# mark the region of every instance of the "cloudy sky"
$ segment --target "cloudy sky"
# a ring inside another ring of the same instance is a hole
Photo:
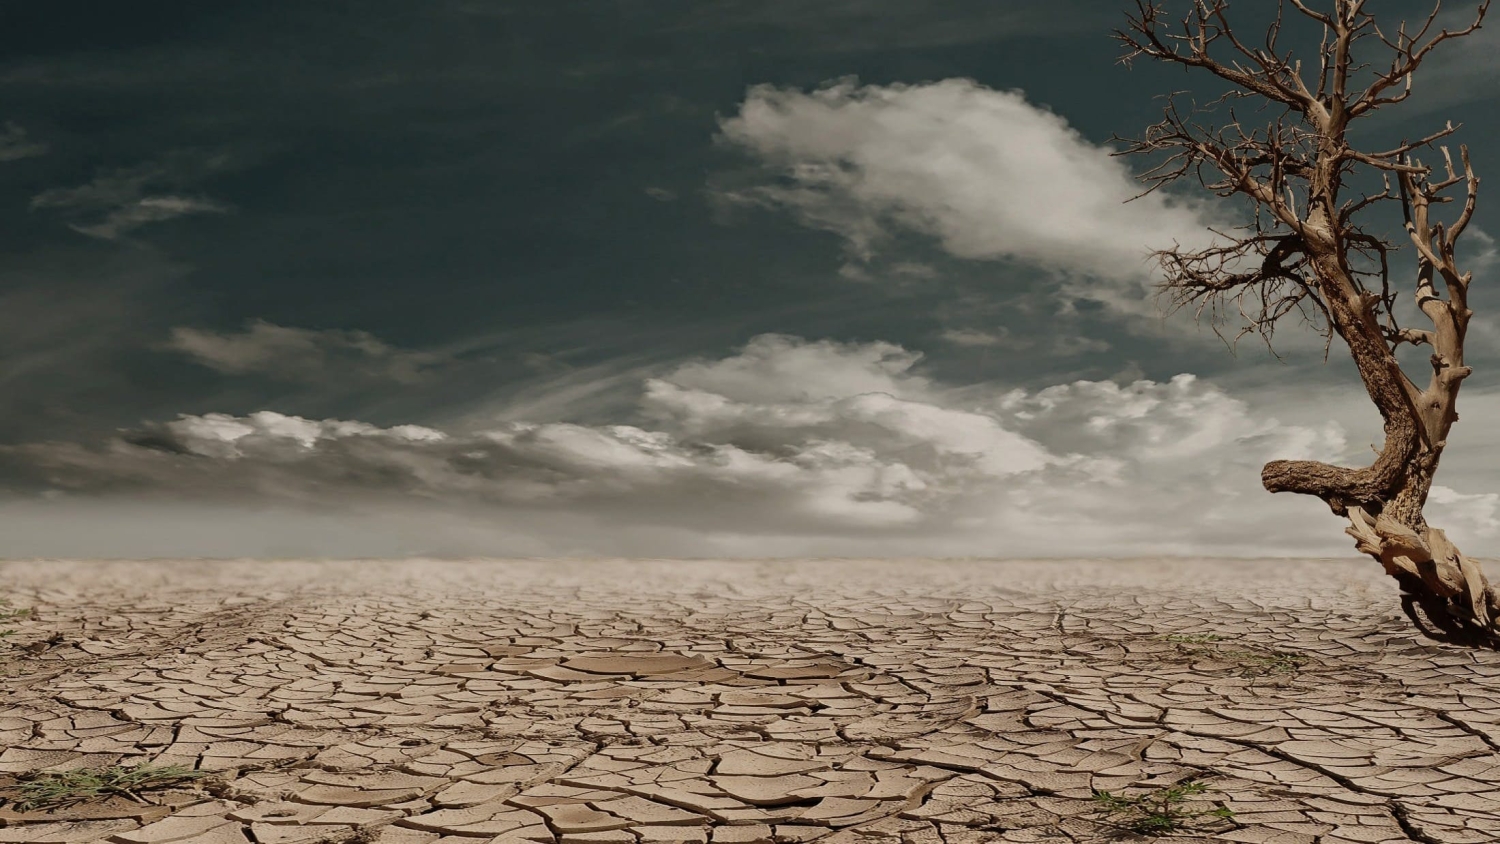
[[[57,0],[0,10],[0,556],[1067,556],[1352,554],[1351,542],[1319,501],[1263,493],[1257,478],[1266,459],[1306,457],[1367,464],[1381,432],[1344,356],[1289,326],[1275,357],[1248,341],[1235,354],[1187,313],[1164,319],[1152,296],[1149,247],[1198,242],[1237,213],[1185,192],[1131,202],[1136,162],[1109,156],[1112,136],[1136,133],[1158,116],[1157,95],[1202,81],[1156,67],[1121,68],[1111,34],[1128,4],[1111,0],[368,0],[362,4]],[[1489,235],[1500,221],[1486,205],[1469,237],[1477,309],[1462,411],[1428,515],[1473,555],[1500,550],[1500,270]],[[1500,27],[1491,27],[1430,67],[1413,104],[1378,128],[1394,137],[1461,120],[1479,170],[1500,175]]]

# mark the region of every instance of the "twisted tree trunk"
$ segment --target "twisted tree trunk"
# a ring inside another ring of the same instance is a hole
[[[1271,492],[1289,491],[1318,496],[1351,522],[1346,532],[1356,540],[1356,549],[1379,560],[1407,596],[1403,604],[1410,618],[1421,627],[1412,605],[1420,605],[1430,621],[1452,637],[1500,645],[1500,593],[1490,587],[1480,565],[1461,554],[1442,530],[1428,525],[1422,513],[1451,427],[1457,421],[1456,400],[1462,382],[1472,372],[1463,362],[1463,342],[1471,312],[1466,303],[1469,275],[1452,270],[1451,250],[1428,251],[1420,238],[1426,232],[1426,204],[1420,203],[1418,219],[1408,226],[1422,253],[1416,296],[1418,306],[1431,321],[1434,330],[1411,333],[1411,341],[1433,345],[1431,383],[1419,390],[1399,367],[1394,351],[1383,338],[1370,293],[1360,293],[1335,249],[1314,256],[1312,263],[1335,330],[1346,341],[1369,394],[1384,418],[1386,441],[1376,462],[1366,469],[1351,469],[1310,461],[1275,461],[1263,467],[1262,484]],[[1433,275],[1442,273],[1450,296],[1445,300],[1437,296]]]
[[[1454,248],[1475,212],[1479,183],[1463,146],[1461,171],[1440,141],[1458,131],[1451,122],[1431,134],[1387,149],[1358,150],[1347,131],[1353,121],[1411,98],[1413,76],[1433,50],[1479,30],[1493,0],[1478,0],[1468,26],[1449,29],[1441,25],[1442,0],[1435,0],[1424,22],[1380,29],[1365,0],[1294,0],[1277,4],[1263,45],[1237,36],[1229,18],[1230,0],[1194,0],[1174,25],[1157,0],[1137,0],[1127,29],[1116,34],[1127,47],[1126,62],[1140,55],[1214,75],[1232,91],[1209,106],[1182,112],[1170,96],[1163,117],[1122,153],[1157,156],[1158,164],[1141,177],[1154,189],[1190,177],[1219,197],[1249,199],[1256,211],[1243,236],[1217,232],[1222,241],[1195,251],[1177,247],[1157,252],[1175,307],[1197,303],[1199,315],[1231,305],[1268,343],[1279,319],[1298,312],[1345,342],[1384,424],[1385,442],[1372,466],[1352,469],[1313,461],[1273,461],[1262,469],[1265,489],[1316,496],[1347,520],[1358,549],[1379,560],[1406,592],[1405,610],[1421,628],[1414,606],[1420,605],[1430,621],[1454,636],[1500,645],[1500,594],[1490,588],[1479,566],[1461,554],[1441,530],[1428,526],[1422,512],[1452,424],[1457,420],[1456,395],[1470,371],[1463,359],[1471,275],[1458,270]],[[1431,329],[1399,328],[1388,259],[1396,245],[1358,221],[1358,213],[1384,202],[1399,203],[1416,256],[1415,303],[1431,324]],[[1306,64],[1277,46],[1285,11],[1323,34],[1318,53]],[[1432,346],[1430,382],[1419,388],[1398,363],[1396,351],[1403,344]],[[1206,117],[1219,105],[1246,99],[1273,110],[1265,126],[1247,128],[1231,110],[1222,122]],[[1459,198],[1445,192],[1463,185],[1462,209],[1450,223],[1429,218],[1432,206]],[[1389,67],[1355,57],[1355,45],[1374,40],[1386,51]],[[1383,191],[1345,189],[1344,180],[1357,173],[1380,178]],[[1422,149],[1442,153],[1443,172],[1412,158]],[[1379,293],[1361,280],[1379,279]]]

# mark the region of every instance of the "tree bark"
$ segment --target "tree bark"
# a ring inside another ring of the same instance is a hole
[[[1427,525],[1423,511],[1450,428],[1457,419],[1456,400],[1460,386],[1471,370],[1463,364],[1463,341],[1471,311],[1466,306],[1467,278],[1450,278],[1450,299],[1438,299],[1433,286],[1433,266],[1424,264],[1417,291],[1418,306],[1432,320],[1433,376],[1427,388],[1418,390],[1400,368],[1395,355],[1382,337],[1369,294],[1361,294],[1336,254],[1317,256],[1314,263],[1335,331],[1346,341],[1369,395],[1383,417],[1386,441],[1376,462],[1366,469],[1352,469],[1311,461],[1275,461],[1264,466],[1261,480],[1270,492],[1288,491],[1316,495],[1351,522],[1346,532],[1355,538],[1357,549],[1379,560],[1408,596],[1404,604],[1413,621],[1422,626],[1411,607],[1421,605],[1428,619],[1451,638],[1475,643],[1500,644],[1500,594],[1490,587],[1479,564],[1462,555],[1442,530]]]

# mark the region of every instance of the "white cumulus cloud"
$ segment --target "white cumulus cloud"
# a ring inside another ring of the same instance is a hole
[[[1500,535],[1500,494],[1492,493],[1466,494],[1442,485],[1435,485],[1431,488],[1425,512],[1432,524],[1443,528],[1456,539],[1462,534],[1490,540]]]
[[[765,162],[776,178],[769,184],[726,192],[727,199],[789,208],[806,224],[840,233],[857,256],[869,258],[892,227],[904,227],[933,236],[951,255],[972,259],[1012,259],[1062,273],[1087,275],[1137,288],[1151,277],[1150,249],[1207,242],[1209,220],[1201,205],[1156,193],[1125,204],[1142,189],[1120,158],[1082,136],[1062,116],[1029,102],[1021,91],[995,91],[965,78],[925,84],[860,85],[847,79],[810,92],[763,85],[751,88],[738,113],[721,122],[722,138]]]
[[[1316,500],[1267,494],[1258,486],[1261,463],[1276,458],[1340,459],[1348,446],[1338,425],[1285,425],[1189,374],[1162,382],[1074,382],[1036,391],[943,384],[919,372],[921,355],[889,343],[842,343],[764,334],[724,359],[687,362],[642,383],[638,424],[586,425],[555,421],[503,422],[464,431],[301,418],[272,412],[194,415],[128,432],[99,448],[73,443],[39,443],[0,450],[7,473],[66,501],[232,503],[346,514],[353,519],[431,512],[469,524],[470,552],[736,556],[797,555],[943,556],[1350,553],[1337,521]],[[1493,519],[1494,500],[1460,501]]]

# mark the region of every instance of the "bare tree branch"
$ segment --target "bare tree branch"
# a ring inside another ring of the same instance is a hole
[[[1384,106],[1402,102],[1411,95],[1411,79],[1424,60],[1443,43],[1470,35],[1480,29],[1492,0],[1483,0],[1477,8],[1472,23],[1458,30],[1444,29],[1423,43],[1441,12],[1443,0],[1436,0],[1420,30],[1414,36],[1406,36],[1402,28],[1394,42],[1381,35],[1381,40],[1394,54],[1388,71],[1378,76],[1349,106],[1350,117],[1357,117]],[[1393,97],[1383,97],[1384,92],[1404,82],[1404,91]]]

